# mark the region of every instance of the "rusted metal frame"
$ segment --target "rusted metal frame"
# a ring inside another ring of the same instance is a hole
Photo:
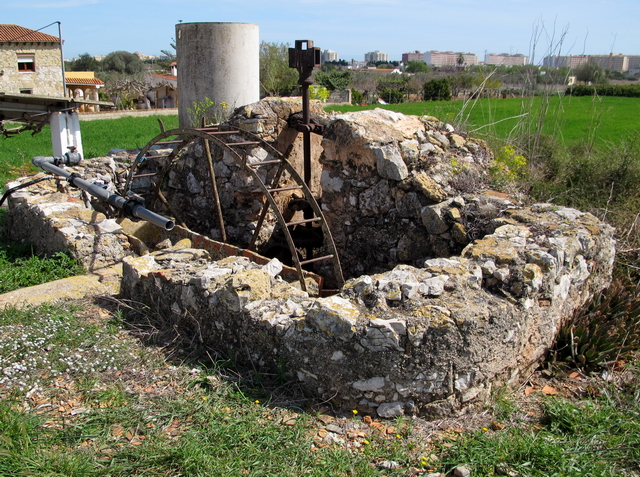
[[[134,173],[138,165],[146,155],[150,148],[158,142],[172,136],[183,136],[188,135],[192,136],[196,135],[193,129],[172,129],[174,130],[163,131],[146,144],[143,148],[137,155],[131,166],[127,180],[125,184],[125,192],[131,191],[130,190]]]
[[[311,191],[300,175],[286,158],[287,154],[284,155],[273,146],[258,136],[248,131],[242,130],[238,133],[247,139],[260,141],[261,147],[275,158],[281,158],[283,162],[282,165],[289,173],[293,181],[304,186],[302,190],[316,217],[321,219],[320,224],[322,228],[325,239],[325,244],[330,255],[333,255],[334,276],[341,287],[344,282],[344,278],[336,247],[331,232],[320,208]],[[260,228],[257,227],[252,241],[256,241]],[[266,212],[263,208],[263,214],[266,218]],[[305,216],[305,219],[314,220]],[[277,182],[272,182],[272,184],[277,184]]]
[[[333,237],[323,214],[309,187],[304,182],[295,168],[284,158],[283,163],[293,180],[301,185],[304,194],[316,217],[321,218],[320,225],[323,231],[325,243],[325,245],[328,249],[329,255],[333,255],[334,272],[336,280],[341,287],[344,283],[344,279],[339,258]]]
[[[268,200],[263,206],[261,213],[256,224],[256,228],[253,235],[248,248],[249,250],[253,250],[263,224],[269,209],[271,203]],[[278,169],[271,182],[271,186],[277,185],[284,170],[284,165],[281,159]],[[248,167],[254,166],[258,163],[255,163]]]
[[[210,175],[211,182],[218,220],[218,224],[221,232],[221,240],[226,243],[227,239],[226,233],[220,200],[218,192],[216,177],[208,138],[203,138],[204,147],[207,159]],[[203,117],[203,127],[205,126]]]
[[[228,150],[236,160],[238,164],[242,165],[244,169],[255,181],[261,189],[267,200],[271,206],[278,222],[281,227],[290,250],[292,254],[292,258],[300,280],[301,290],[307,291],[304,275],[296,249],[295,245],[286,224],[284,217],[278,208],[274,198],[265,184],[264,184],[259,176],[253,169],[240,155],[237,151],[227,145],[217,137],[211,137],[213,142]]]

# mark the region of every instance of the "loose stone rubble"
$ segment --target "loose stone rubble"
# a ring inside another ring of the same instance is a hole
[[[47,234],[77,253],[88,250],[82,235],[94,231],[93,242],[106,257],[107,243],[120,243],[114,256],[123,263],[122,297],[154,306],[165,326],[177,327],[206,345],[226,351],[239,361],[294,377],[311,396],[388,418],[407,413],[433,417],[446,416],[485,402],[495,387],[516,383],[526,375],[551,346],[562,322],[610,283],[615,250],[612,228],[587,213],[550,204],[519,205],[504,195],[484,190],[492,155],[483,142],[468,138],[432,117],[417,118],[380,110],[328,117],[318,172],[322,206],[335,238],[348,282],[336,295],[321,298],[302,291],[277,259],[264,258],[186,231],[162,234],[158,231],[146,238],[115,221],[120,228],[94,212],[59,221],[49,198],[42,203],[25,196],[12,200],[12,215],[20,221],[47,220]],[[274,108],[270,104],[247,105],[234,120],[275,137],[284,135],[286,121],[263,112]],[[181,204],[195,218],[208,207],[203,173],[194,171],[192,194],[178,187]],[[124,164],[113,157],[96,160],[113,163],[113,183]],[[237,178],[219,176],[219,189]],[[197,150],[184,159],[198,164]],[[277,135],[269,124],[279,124],[283,129]],[[177,177],[188,181],[186,168]]]

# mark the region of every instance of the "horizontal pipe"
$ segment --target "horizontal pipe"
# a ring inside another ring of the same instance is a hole
[[[49,157],[37,156],[32,159],[32,164],[53,174],[64,177],[70,184],[83,190],[102,201],[106,202],[113,206],[124,210],[127,215],[147,221],[168,231],[174,229],[174,222],[147,209],[143,206],[132,199],[128,199],[117,194],[113,194],[101,187],[84,180],[78,176],[56,166],[48,161]]]

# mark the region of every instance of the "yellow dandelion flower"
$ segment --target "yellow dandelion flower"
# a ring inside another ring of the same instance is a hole
[[[359,414],[358,413],[358,411],[354,409],[353,411],[352,409],[352,413],[355,415]]]

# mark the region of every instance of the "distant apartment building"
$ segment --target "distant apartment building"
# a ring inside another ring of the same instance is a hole
[[[612,54],[608,55],[590,55],[590,63],[595,63],[599,65],[603,68],[613,71],[621,72],[625,72],[629,70],[629,57],[625,55],[619,54]]]
[[[410,61],[419,61],[424,62],[424,53],[421,52],[416,50],[415,52],[409,53],[403,53],[402,56],[402,63],[406,63]]]
[[[424,61],[427,65],[435,67],[452,66],[461,66],[478,65],[478,56],[472,53],[452,52],[451,51],[445,52],[436,51],[432,50],[424,53]]]
[[[631,56],[619,54],[610,54],[608,55],[584,55],[562,56],[548,56],[543,59],[543,66],[560,67],[568,67],[573,69],[585,63],[594,63],[599,65],[603,68],[613,71],[624,72],[634,69],[632,65],[637,65],[635,69],[640,68],[640,60],[635,60],[635,58],[640,58],[637,54]]]
[[[573,69],[583,64],[589,62],[589,56],[585,55],[560,56],[556,55],[552,55],[544,58],[543,61],[543,66],[554,67],[558,68],[563,67],[570,67],[568,68]]]
[[[629,66],[629,71],[635,71],[640,70],[640,55],[629,55],[628,57],[629,61],[628,68]]]
[[[380,51],[375,51],[373,52],[369,52],[365,54],[365,62],[371,63],[384,62],[388,62],[388,54]]]
[[[493,65],[516,66],[523,66],[529,64],[529,57],[521,54],[517,54],[513,55],[509,54],[497,54],[487,53],[485,57],[484,61],[486,65]]]
[[[330,50],[323,50],[322,53],[321,59],[323,63],[326,62],[332,62],[339,61],[338,55],[337,52]]]

